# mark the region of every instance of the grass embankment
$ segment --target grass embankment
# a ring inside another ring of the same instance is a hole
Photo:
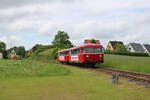
[[[17,61],[5,60],[0,61],[0,69],[2,69],[0,73],[0,100],[150,100],[150,96],[149,94],[150,90],[145,88],[142,86],[138,86],[134,83],[130,83],[124,80],[120,80],[120,84],[116,85],[112,85],[111,82],[110,76],[100,73],[93,72],[86,69],[81,69],[74,67],[69,67],[69,66],[53,64],[36,61],[32,62],[28,60]]]
[[[47,63],[51,62],[54,63],[52,62],[57,62],[57,53],[59,49],[60,51],[60,48],[45,48],[44,46],[39,48],[34,52],[33,52],[31,56],[28,58],[31,60],[41,61],[44,62],[49,62]]]
[[[99,66],[111,68],[126,70],[131,71],[137,72],[148,73],[150,74],[150,57],[139,57],[127,56],[117,55],[113,55],[105,54],[105,59],[104,57],[105,61],[104,64],[99,64]]]

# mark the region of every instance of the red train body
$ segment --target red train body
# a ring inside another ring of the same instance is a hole
[[[62,50],[58,52],[58,56],[57,58],[59,62],[64,63],[77,63],[88,64],[95,65],[97,63],[102,63],[104,62],[104,58],[103,47],[101,44],[86,44],[84,45],[68,49]]]

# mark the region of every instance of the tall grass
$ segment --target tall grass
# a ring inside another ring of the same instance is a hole
[[[55,64],[51,64],[37,61],[33,60],[34,61],[26,60],[0,60],[0,78],[9,78],[26,77],[38,77],[51,76],[68,75],[70,72],[70,70],[64,67],[62,67],[62,65]]]

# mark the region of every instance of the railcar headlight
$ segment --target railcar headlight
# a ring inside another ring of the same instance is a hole
[[[90,56],[86,55],[87,58]]]
[[[102,58],[102,55],[99,55],[100,58]]]

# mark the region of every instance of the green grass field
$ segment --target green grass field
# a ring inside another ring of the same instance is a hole
[[[137,72],[148,73],[150,74],[150,57],[139,57],[127,56],[117,55],[113,55],[105,54],[105,60],[104,64],[99,64],[99,66],[104,67],[119,69],[131,71]]]
[[[120,80],[118,85],[115,85],[111,84],[111,76],[107,75],[103,73],[96,72],[85,69],[80,69],[80,68],[62,65],[49,63],[40,62],[40,61],[18,60],[0,60],[0,100],[150,100],[150,89],[145,88],[144,86],[140,86],[122,79]]]
[[[70,73],[70,70],[69,70],[61,65],[58,65],[52,64],[51,67],[49,63],[43,63],[39,61],[31,60],[32,61],[26,60],[15,60],[17,61],[9,60],[0,60],[0,78],[2,79],[15,78],[22,77],[20,78],[27,77],[38,77],[55,76],[66,75]]]

